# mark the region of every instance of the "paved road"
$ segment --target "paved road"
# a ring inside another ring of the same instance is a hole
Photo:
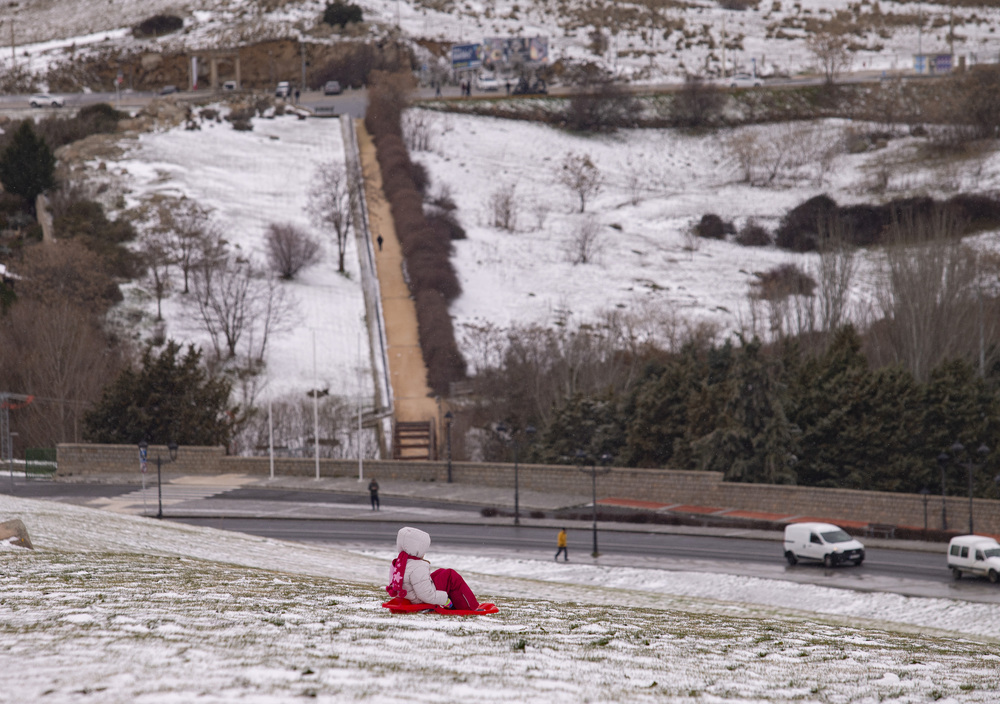
[[[422,483],[399,484],[397,493],[383,496],[382,511],[371,511],[363,484],[354,479],[326,479],[336,490],[316,490],[315,479],[274,480],[235,478],[225,487],[204,477],[177,477],[163,487],[165,519],[287,540],[391,552],[397,529],[404,524],[425,527],[432,535],[436,546],[454,551],[537,560],[553,559],[556,528],[564,522],[569,530],[571,560],[576,563],[734,574],[860,590],[1000,603],[1000,590],[983,579],[954,582],[944,564],[944,546],[868,540],[865,565],[827,569],[819,565],[788,566],[781,556],[780,532],[772,531],[599,523],[599,559],[591,558],[592,535],[590,522],[530,518],[526,507],[521,527],[512,526],[510,517],[483,518],[479,510],[484,503],[504,506],[510,492],[478,489],[467,495],[485,499],[477,504],[454,493],[471,487]],[[158,490],[151,483],[143,500],[140,487],[127,483],[91,484],[17,481],[13,491],[2,477],[0,492],[155,516]],[[561,505],[556,496],[522,496],[522,506],[545,506],[542,501],[548,498],[547,513]]]

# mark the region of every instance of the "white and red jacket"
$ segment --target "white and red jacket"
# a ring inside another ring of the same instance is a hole
[[[403,587],[406,591],[406,598],[412,602],[419,602],[445,606],[449,601],[448,592],[437,590],[430,576],[430,564],[423,558],[430,546],[431,539],[428,533],[412,527],[403,527],[397,532],[397,550],[407,553],[412,558],[407,561],[403,582]]]

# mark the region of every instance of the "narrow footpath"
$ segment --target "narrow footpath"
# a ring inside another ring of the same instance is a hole
[[[376,157],[374,144],[362,121],[357,119],[356,128],[369,214],[370,234],[376,256],[376,266],[381,294],[388,349],[388,362],[397,422],[428,421],[437,426],[438,408],[427,382],[427,373],[420,348],[415,304],[403,275],[403,257],[388,203],[382,192],[382,176]]]

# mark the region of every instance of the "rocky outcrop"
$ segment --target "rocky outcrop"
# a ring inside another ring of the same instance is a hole
[[[16,546],[33,549],[27,529],[22,520],[18,519],[11,519],[0,523],[0,541]]]

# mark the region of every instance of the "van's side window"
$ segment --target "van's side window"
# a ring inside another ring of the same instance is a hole
[[[814,533],[810,533],[810,542],[816,544],[822,544],[822,542],[818,535]]]
[[[957,545],[952,545],[950,549],[950,554],[953,556],[959,556],[960,552],[960,547]]]
[[[979,561],[983,561],[985,558],[983,551],[979,550],[976,550],[975,556],[975,560]]]
[[[967,546],[963,546],[961,550],[961,557],[963,558],[967,558],[969,554],[969,549]]]

